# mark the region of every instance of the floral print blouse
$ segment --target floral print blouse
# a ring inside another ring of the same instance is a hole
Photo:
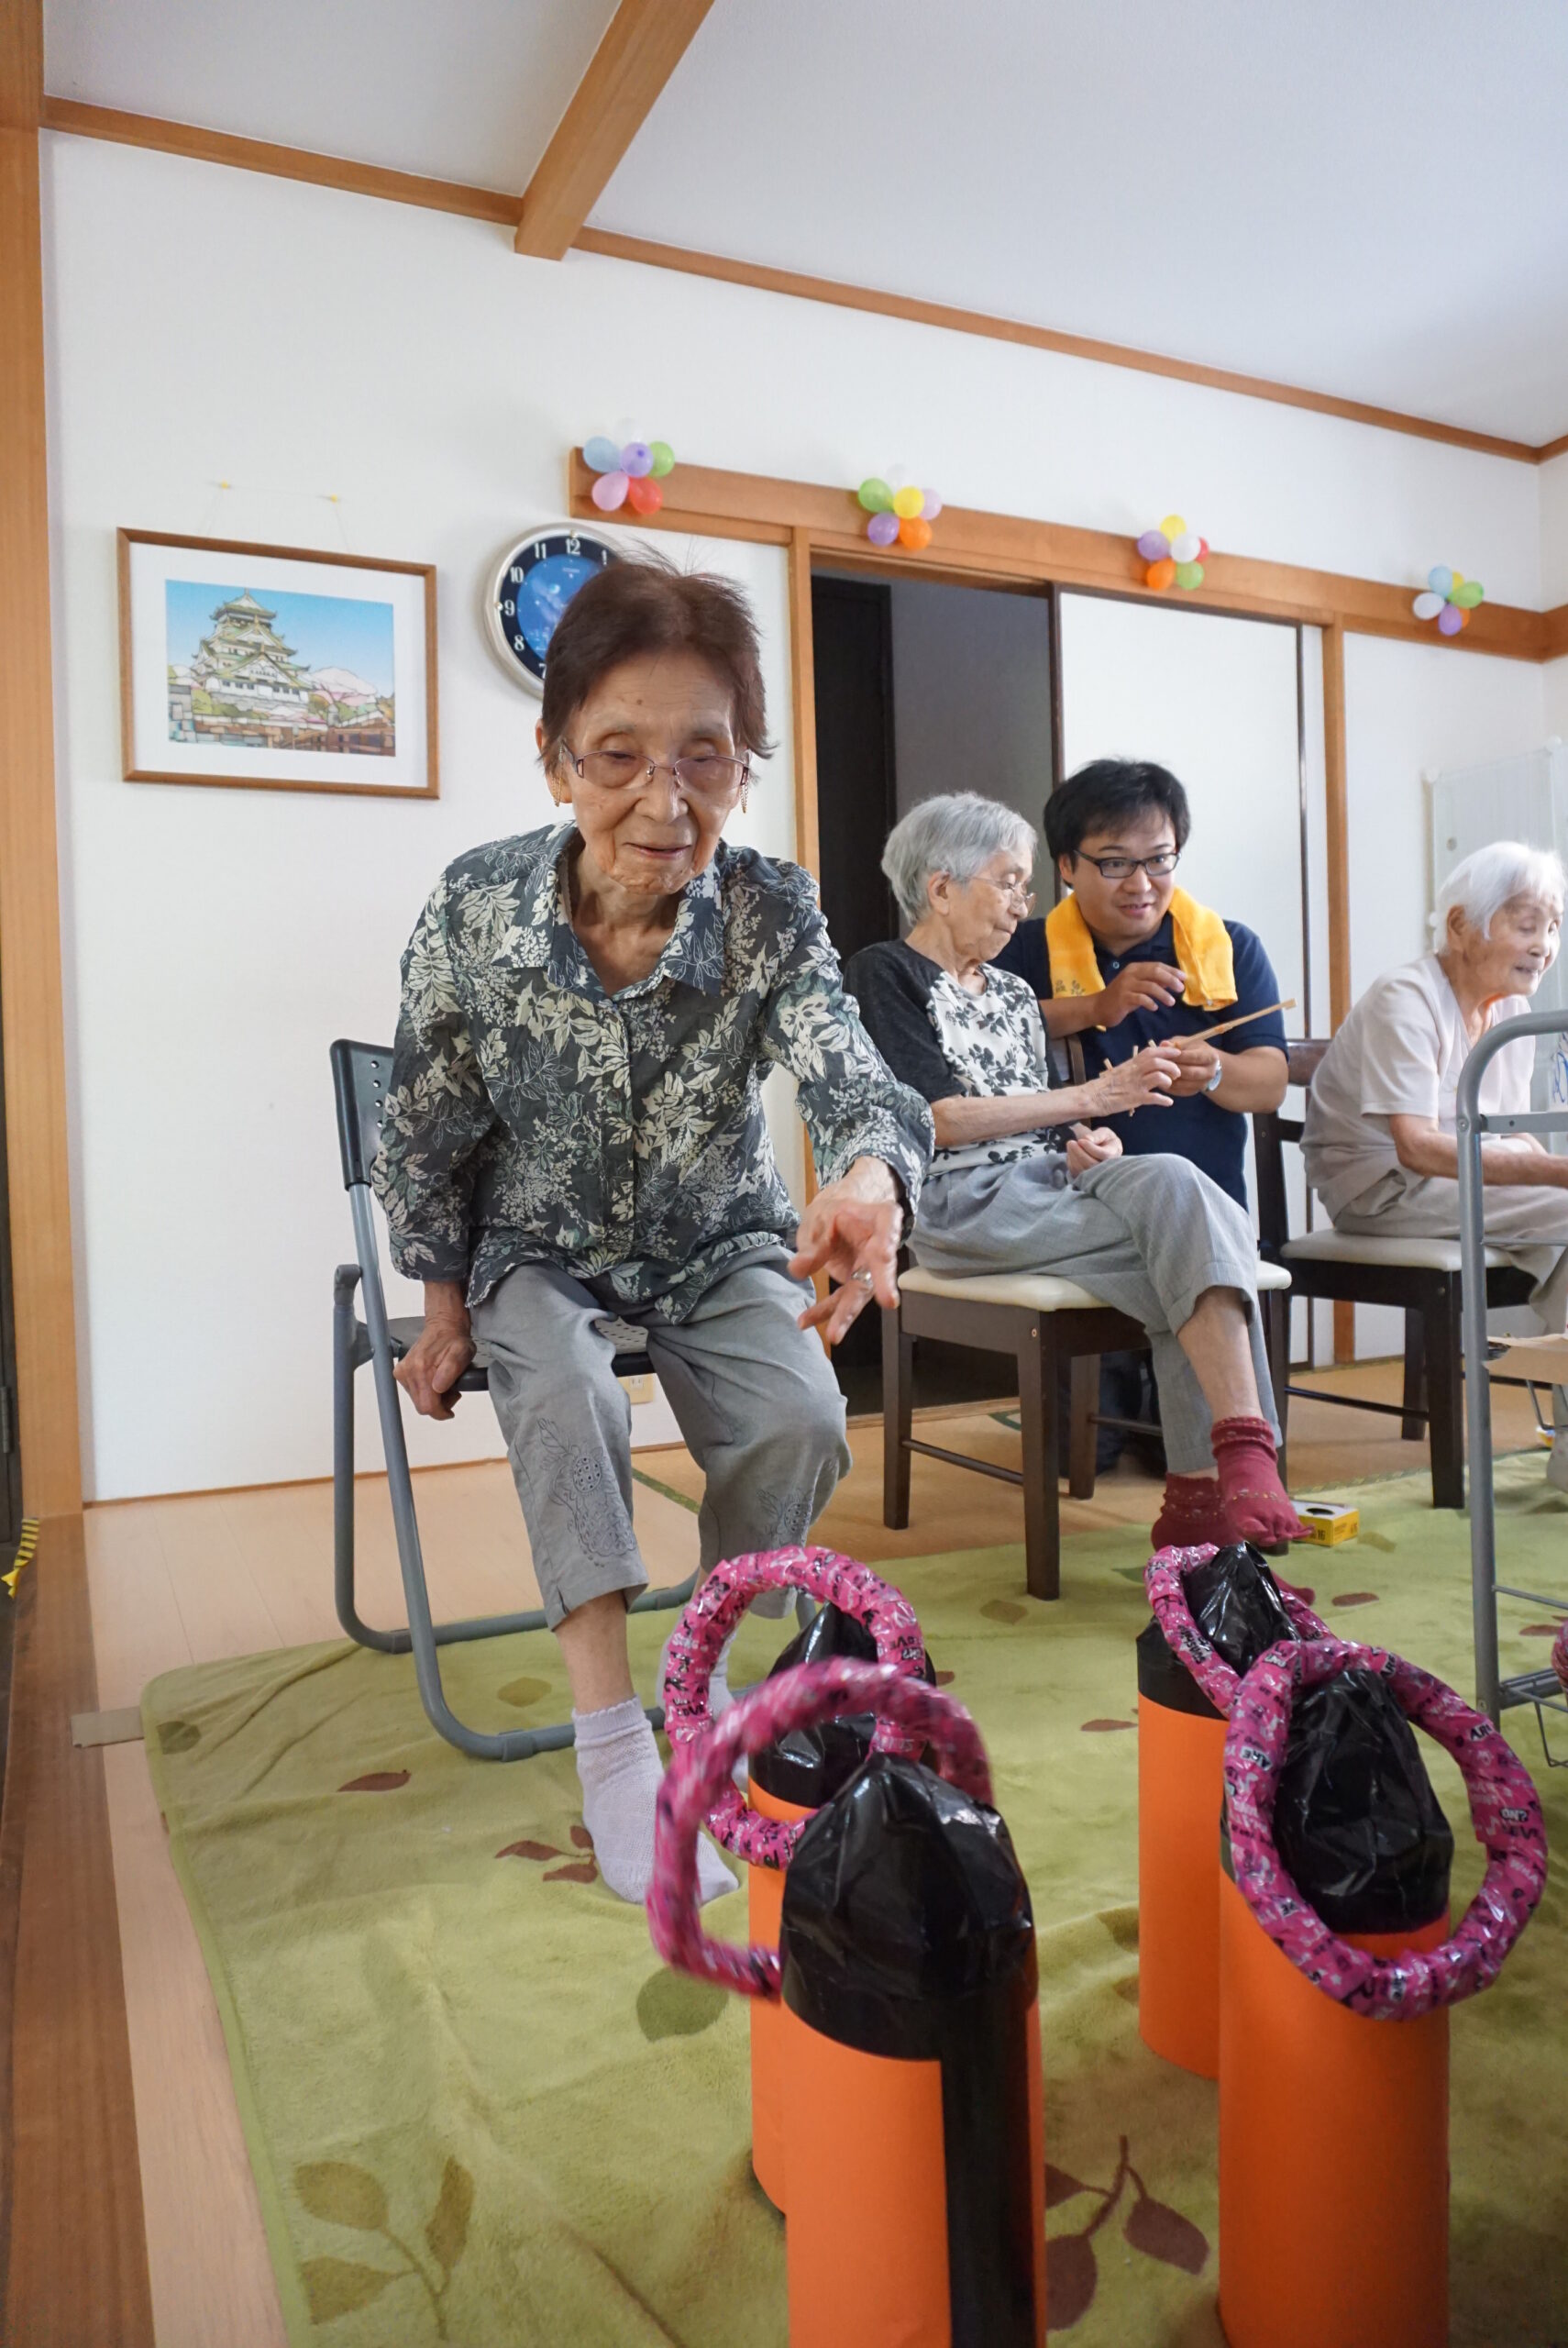
[[[927,1106],[889,1074],[846,996],[810,875],[721,841],[711,864],[686,886],[672,933],[651,974],[607,995],[570,925],[566,892],[568,854],[579,837],[569,823],[474,848],[447,869],[425,906],[403,958],[401,1011],[373,1183],[388,1216],[394,1265],[414,1279],[464,1281],[472,1304],[519,1265],[547,1263],[595,1284],[607,1301],[679,1320],[708,1286],[746,1256],[791,1242],[797,1217],[774,1160],[760,1101],[760,1080],[775,1063],[794,1074],[821,1183],[835,1180],[860,1155],[878,1157],[895,1171],[911,1218],[933,1142]]]

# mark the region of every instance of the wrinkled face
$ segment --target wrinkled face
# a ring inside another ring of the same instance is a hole
[[[604,674],[577,710],[565,731],[565,744],[585,772],[564,755],[547,770],[549,788],[558,805],[569,804],[594,869],[619,892],[646,899],[676,895],[711,862],[728,817],[739,797],[745,754],[733,739],[731,691],[722,677],[694,652],[681,651],[629,659]]]
[[[972,880],[960,882],[943,871],[932,875],[928,882],[928,899],[932,914],[945,925],[955,952],[962,961],[987,961],[1001,951],[1033,903],[1028,892],[1032,866],[1027,857],[1012,849],[996,850]]]
[[[1532,995],[1556,958],[1560,941],[1562,914],[1555,903],[1520,895],[1508,901],[1493,915],[1488,936],[1456,910],[1449,916],[1448,948],[1457,956],[1485,1000],[1511,994]]]
[[[1164,873],[1149,873],[1141,859],[1176,856],[1176,839],[1170,818],[1155,807],[1087,834],[1077,855],[1065,855],[1058,859],[1062,879],[1074,892],[1090,931],[1114,951],[1121,952],[1153,936],[1166,914],[1176,885],[1175,866]],[[1129,872],[1102,874],[1094,859],[1132,864]]]

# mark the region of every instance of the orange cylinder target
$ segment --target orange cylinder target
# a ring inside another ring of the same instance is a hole
[[[749,1999],[752,2098],[752,2166],[758,2184],[779,2212],[786,2210],[783,2106],[784,2009],[771,1999]],[[748,1922],[750,1941],[755,1944],[777,1947],[785,1877],[783,1869],[748,1866]],[[790,1822],[811,1817],[812,1811],[771,1794],[757,1782],[755,1766],[747,1789],[752,1807],[768,1817]]]
[[[1220,2034],[1220,1951],[1218,1829],[1223,1789],[1224,1719],[1187,1682],[1202,1711],[1172,1708],[1141,1687],[1139,1707],[1139,2031],[1145,2043],[1157,2054],[1203,2077],[1218,2077]]]

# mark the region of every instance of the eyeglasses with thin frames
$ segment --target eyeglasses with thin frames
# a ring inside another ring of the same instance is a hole
[[[1125,857],[1099,858],[1079,853],[1083,860],[1094,865],[1102,879],[1108,881],[1118,881],[1128,878],[1140,869],[1153,878],[1166,877],[1176,869],[1179,859],[1179,851],[1172,850],[1140,858]]]
[[[721,800],[745,789],[750,776],[749,760],[707,752],[682,757],[671,761],[655,761],[630,750],[603,750],[578,756],[564,741],[560,750],[580,779],[608,795],[624,795],[646,787],[658,772],[670,772],[682,792],[709,803]]]

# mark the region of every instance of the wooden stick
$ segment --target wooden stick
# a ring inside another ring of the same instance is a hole
[[[1200,1031],[1189,1037],[1176,1037],[1170,1040],[1178,1044],[1187,1041],[1209,1040],[1230,1032],[1233,1029],[1274,1012],[1293,1010],[1296,1006],[1295,999],[1286,999],[1280,1002],[1264,1006]]]

